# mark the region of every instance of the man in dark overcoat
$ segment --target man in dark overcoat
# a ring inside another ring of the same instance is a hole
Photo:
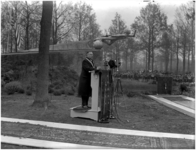
[[[83,60],[82,65],[82,69],[79,81],[78,94],[82,99],[82,107],[85,108],[89,108],[88,103],[89,97],[93,96],[92,95],[91,80],[91,71],[96,70],[101,68],[95,66],[93,60],[93,52],[87,52],[86,54],[86,58]]]

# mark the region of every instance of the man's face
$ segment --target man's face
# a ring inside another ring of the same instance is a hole
[[[93,59],[93,54],[94,53],[91,52],[87,53],[87,58]]]
[[[106,61],[110,61],[111,59],[111,57],[110,56],[106,56]]]

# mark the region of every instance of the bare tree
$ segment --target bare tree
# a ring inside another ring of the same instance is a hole
[[[109,28],[108,30],[110,35],[116,34],[120,34],[124,33],[124,32],[127,28],[127,27],[120,14],[116,13],[114,19],[112,20],[112,24]],[[124,40],[119,40],[115,42],[110,48],[115,50],[115,59],[117,62],[120,58],[120,52],[125,50],[125,42],[121,42]]]
[[[195,24],[194,26],[195,13],[194,15],[195,10],[191,3],[187,3],[186,5],[181,5],[176,11],[176,17],[175,22],[177,22],[180,29],[180,42],[183,48],[183,74],[185,73],[186,69],[186,56],[188,52],[188,59],[190,58],[190,54],[189,51],[190,51],[189,47],[191,48],[192,62],[192,72],[194,72],[194,68],[193,67],[195,62],[194,54],[195,56],[194,47],[194,31],[193,33]]]
[[[30,46],[30,38],[33,38],[29,36],[32,32],[32,30],[34,34],[34,24],[37,23],[37,20],[40,20],[41,16],[39,1],[30,3],[26,1],[23,3],[22,4],[22,9],[20,13],[21,13],[21,17],[23,17],[22,22],[23,20],[23,25],[25,29],[25,45],[24,49],[27,50],[33,47]],[[40,17],[36,18],[36,14],[40,15]],[[37,35],[38,34],[34,35],[37,36]]]
[[[159,43],[160,29],[161,31],[162,25],[163,27],[167,18],[165,14],[161,12],[160,7],[159,5],[150,3],[144,8],[142,8],[140,12],[140,16],[136,17],[133,27],[138,30],[138,38],[145,43],[146,47],[145,50],[149,51],[146,53],[148,58],[147,61],[147,68],[149,71],[150,67],[153,71],[154,67],[154,49],[158,47]]]
[[[92,25],[95,24],[95,13],[94,15],[93,10],[91,6],[86,4],[87,3],[78,2],[80,3],[78,3],[74,5],[74,9],[75,13],[74,20],[75,25],[74,26],[74,30],[73,32],[75,36],[75,40],[82,41],[80,40],[85,40],[87,36],[86,34],[89,29],[92,31],[89,33],[93,34],[92,32],[93,30]],[[91,25],[91,29],[89,28]]]
[[[57,6],[56,2],[54,2],[53,16],[52,25],[52,39],[53,39],[52,43],[55,44],[56,44],[63,39],[67,37],[71,32],[74,26],[74,21],[73,17],[74,13],[73,6],[70,4],[62,4],[62,0]]]

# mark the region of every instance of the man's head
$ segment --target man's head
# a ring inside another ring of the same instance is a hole
[[[86,57],[92,59],[93,59],[93,52],[92,51],[88,51],[86,54]]]

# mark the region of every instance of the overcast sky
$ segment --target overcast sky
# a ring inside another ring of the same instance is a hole
[[[97,19],[97,23],[100,25],[102,30],[108,29],[112,22],[111,22],[114,18],[116,12],[118,12],[121,16],[122,20],[123,19],[127,26],[130,26],[133,22],[135,18],[135,17],[140,15],[140,9],[148,4],[148,2],[143,2],[148,0],[68,0],[70,2],[75,3],[80,1],[84,2],[89,5],[91,5],[96,14]],[[155,3],[159,3],[163,12],[168,16],[168,22],[171,23],[172,23],[174,18],[175,18],[175,9],[182,4],[185,4],[192,0],[154,0],[154,4]],[[153,2],[153,0],[149,0],[149,1]]]

